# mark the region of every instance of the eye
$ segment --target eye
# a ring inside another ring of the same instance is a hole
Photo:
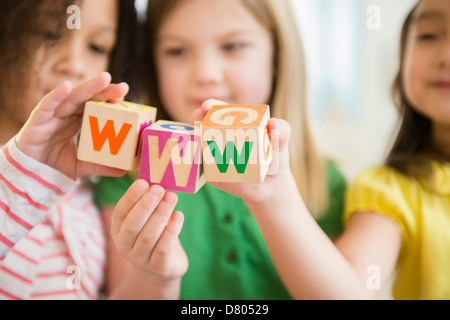
[[[225,51],[229,51],[232,52],[237,51],[243,48],[244,46],[244,44],[240,43],[228,43],[224,45],[223,48]]]
[[[43,44],[48,48],[51,48],[57,46],[61,39],[61,33],[51,30],[37,30],[37,36],[41,39]]]
[[[90,44],[89,47],[89,49],[93,52],[97,54],[103,55],[108,53],[108,49],[103,46],[95,44]]]
[[[423,34],[419,34],[417,38],[420,41],[432,41],[437,39],[438,37],[439,36],[435,33],[421,33]]]
[[[175,57],[179,57],[183,56],[187,54],[187,50],[183,48],[179,47],[181,48],[172,48],[165,50],[165,54],[169,56]]]
[[[52,30],[41,30],[39,33],[43,40],[46,41],[51,42],[55,42],[59,40],[61,36],[61,34]]]

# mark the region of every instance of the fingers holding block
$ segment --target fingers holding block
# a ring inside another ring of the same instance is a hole
[[[268,134],[268,124],[270,117],[270,108],[266,105],[218,105],[212,107],[203,121],[202,126],[203,165],[207,182],[263,183],[272,159],[272,146]]]
[[[78,159],[84,161],[129,171],[133,170],[139,167],[140,162],[141,140],[141,134],[145,128],[152,124],[156,120],[157,109],[155,108],[128,102],[113,103],[90,101],[86,103],[78,151]]]
[[[146,180],[151,185],[156,184],[160,185],[169,190],[187,193],[195,193],[204,185],[205,181],[202,169],[201,135],[199,127],[189,125],[170,121],[159,121],[144,130],[143,135],[143,141],[140,178]]]

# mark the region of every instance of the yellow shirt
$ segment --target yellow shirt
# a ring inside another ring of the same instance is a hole
[[[359,212],[376,212],[387,215],[396,221],[401,228],[403,237],[402,246],[397,266],[396,278],[393,287],[393,298],[398,299],[450,299],[450,164],[433,163],[434,173],[432,178],[428,180],[409,177],[387,167],[380,167],[368,170],[357,178],[348,193],[344,219],[348,220],[352,213]]]

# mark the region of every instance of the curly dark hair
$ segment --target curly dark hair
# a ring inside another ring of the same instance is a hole
[[[10,99],[19,98],[22,90],[27,86],[28,75],[35,51],[42,46],[50,46],[62,36],[62,30],[64,30],[67,17],[67,8],[73,4],[82,4],[82,0],[0,0],[0,41],[2,48],[0,52],[0,104],[5,103],[6,96]],[[119,10],[119,25],[117,37],[117,45],[111,54],[109,70],[113,78],[113,82],[127,82],[130,86],[130,92],[127,99],[134,100],[139,98],[139,82],[137,70],[137,37],[138,23],[134,0],[118,0]]]

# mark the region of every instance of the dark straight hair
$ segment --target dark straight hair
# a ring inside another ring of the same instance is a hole
[[[138,63],[142,60],[142,49],[139,47],[142,43],[138,40],[141,29],[139,27],[137,13],[135,6],[135,0],[118,0],[119,8],[119,22],[116,46],[111,55],[109,69],[114,83],[123,82],[127,82],[130,87],[130,91],[126,99],[137,102],[136,100],[140,100],[140,90],[139,67]],[[88,2],[93,0],[84,0]]]
[[[416,111],[406,97],[402,75],[404,70],[404,62],[406,47],[411,25],[414,20],[415,11],[418,5],[416,5],[406,18],[402,29],[400,43],[400,67],[394,82],[392,89],[392,95],[396,106],[399,112],[401,121],[396,139],[386,161],[386,165],[395,169],[400,172],[409,175],[427,177],[431,172],[431,162],[427,154],[431,148],[431,136],[432,124],[430,120]]]

